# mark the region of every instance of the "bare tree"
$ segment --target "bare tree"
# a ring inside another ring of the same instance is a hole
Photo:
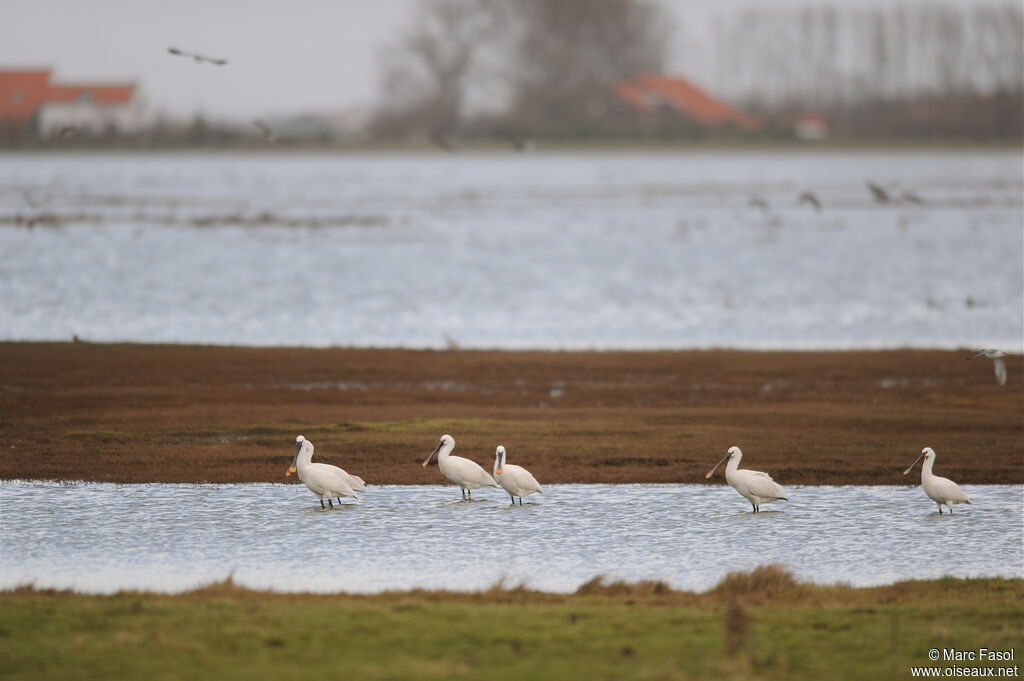
[[[512,0],[509,30],[511,40],[509,62],[514,68],[509,75],[511,116],[532,127],[553,123],[574,126],[603,116],[615,84],[646,71],[662,72],[665,67],[672,28],[661,6],[644,0]]]
[[[457,129],[464,114],[465,103],[475,67],[488,38],[496,28],[495,17],[488,0],[420,0],[413,23],[397,44],[385,53],[381,81],[381,105],[376,117],[376,127],[386,132],[414,130],[428,131],[435,135],[445,135]]]

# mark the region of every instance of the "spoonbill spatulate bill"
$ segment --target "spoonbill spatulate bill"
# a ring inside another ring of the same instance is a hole
[[[493,477],[497,482],[510,496],[514,506],[516,497],[519,497],[519,505],[522,506],[522,500],[524,496],[528,496],[534,493],[543,493],[540,485],[532,474],[522,466],[506,464],[506,452],[504,446],[497,446],[493,471]]]
[[[463,499],[471,499],[471,491],[483,487],[498,487],[497,483],[492,476],[476,463],[466,458],[450,455],[455,446],[455,440],[449,435],[445,434],[440,439],[437,445],[421,466],[427,467],[436,453],[438,457],[438,465],[442,474],[459,487],[462,493]]]
[[[340,497],[349,497],[358,499],[358,492],[350,483],[351,478],[357,481],[361,489],[364,482],[355,476],[351,476],[337,467],[326,464],[311,462],[314,451],[313,444],[300,435],[296,440],[296,452],[292,463],[286,473],[286,477],[297,472],[299,478],[319,499],[322,508],[327,508],[324,504],[324,497],[333,509],[332,498],[336,498],[340,501]]]
[[[932,471],[936,455],[932,448],[926,447],[915,461],[904,471],[903,475],[909,474],[916,464],[923,459],[921,478],[921,485],[926,495],[938,504],[939,514],[943,514],[942,505],[946,506],[952,515],[952,504],[972,504],[970,500],[956,483],[946,478],[934,475]]]
[[[968,361],[980,357],[985,357],[993,360],[993,365],[997,383],[1001,386],[1005,385],[1007,381],[1007,374],[1005,362],[1005,357],[1014,356],[1012,353],[1008,353],[997,349],[982,349],[974,355],[967,358]]]
[[[711,471],[706,474],[705,478],[709,479],[721,464],[728,460],[725,474],[727,482],[741,495],[752,503],[753,512],[759,512],[759,505],[782,500],[789,501],[785,490],[770,477],[767,473],[737,468],[743,455],[739,447],[733,446]]]

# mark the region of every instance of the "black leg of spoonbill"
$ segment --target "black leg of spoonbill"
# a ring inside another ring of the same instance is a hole
[[[333,503],[331,499],[329,497],[328,499],[328,503],[331,509],[332,507],[333,509]]]
[[[521,496],[519,499],[519,505],[522,506],[523,504],[523,500]]]
[[[514,496],[510,494],[510,497],[512,505],[515,505],[515,498]]]
[[[320,502],[322,508],[326,508],[326,506],[325,506],[322,498],[321,497]]]

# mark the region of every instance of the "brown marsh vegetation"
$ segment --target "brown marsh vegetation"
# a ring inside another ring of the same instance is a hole
[[[698,482],[731,444],[743,448],[746,466],[768,471],[783,484],[910,484],[917,478],[899,475],[926,445],[937,450],[936,473],[967,483],[1024,483],[1024,397],[1021,358],[1008,360],[1009,385],[997,386],[988,362],[964,362],[967,351],[783,352],[703,351],[629,352],[522,352],[259,348],[72,343],[0,343],[0,430],[3,434],[1,479],[44,479],[131,482],[283,482],[296,434],[314,441],[317,460],[342,466],[372,483],[433,484],[444,482],[437,469],[418,466],[443,432],[455,436],[457,453],[490,468],[496,444],[507,446],[509,462],[527,466],[544,483],[640,483]]]

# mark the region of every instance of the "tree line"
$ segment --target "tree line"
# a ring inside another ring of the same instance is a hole
[[[675,26],[664,5],[650,0],[420,0],[408,26],[383,54],[380,65],[380,96],[372,127],[377,137],[507,135],[583,136],[609,134],[695,132],[679,116],[638,124],[637,115],[613,94],[616,85],[646,71],[701,79],[699,84],[714,95],[766,121],[768,133],[784,133],[793,115],[813,112],[826,116],[835,135],[1021,138],[1024,91],[1024,17],[1019,3],[979,3],[968,7],[938,3],[857,7],[826,5],[791,8],[748,7],[700,24]]]

